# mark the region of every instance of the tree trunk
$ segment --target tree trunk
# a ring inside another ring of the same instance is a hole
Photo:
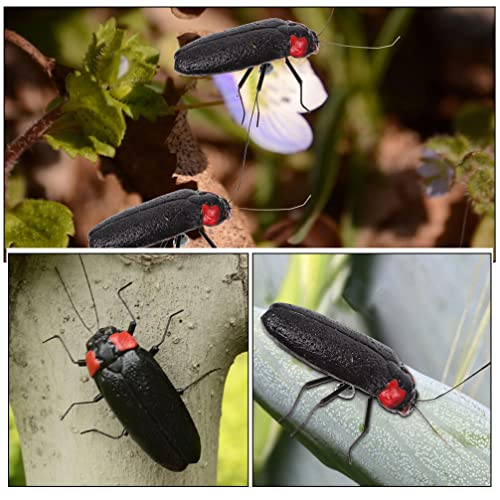
[[[158,465],[129,437],[113,440],[94,433],[80,435],[80,431],[95,428],[117,436],[123,427],[104,401],[75,407],[62,422],[59,418],[72,402],[91,400],[98,392],[86,369],[74,366],[57,339],[42,345],[44,340],[56,334],[61,336],[75,360],[85,358],[85,343],[90,336],[76,315],[54,269],[58,268],[78,310],[93,333],[96,329],[96,320],[82,267],[76,255],[14,255],[9,256],[10,275],[9,280],[10,327],[9,338],[9,393],[21,440],[27,483],[31,485],[211,485],[216,484],[218,435],[222,393],[227,372],[237,354],[247,349],[247,257],[243,255],[171,254],[83,255],[94,295],[101,327],[110,325],[125,330],[131,319],[116,293],[117,289],[131,281],[132,285],[123,292],[123,296],[136,318],[138,325],[134,335],[140,345],[147,349],[160,342],[169,314],[185,309],[169,326],[169,334],[155,358],[176,387],[183,387],[214,368],[220,369],[186,391],[183,398],[200,434],[202,446],[201,460],[182,472],[172,472]]]

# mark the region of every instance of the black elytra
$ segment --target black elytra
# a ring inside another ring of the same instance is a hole
[[[129,434],[150,458],[162,466],[173,471],[182,471],[190,464],[198,463],[201,455],[201,443],[199,434],[191,416],[181,397],[184,391],[218,369],[211,370],[184,388],[178,389],[174,386],[162,368],[155,359],[161,345],[165,340],[171,320],[183,311],[177,311],[169,316],[165,330],[159,343],[148,350],[141,348],[133,336],[136,326],[135,318],[121,295],[122,291],[133,283],[129,283],[118,290],[118,296],[126,308],[132,320],[125,331],[112,326],[98,328],[86,343],[87,351],[85,359],[75,360],[58,334],[44,341],[59,339],[72,362],[87,369],[99,389],[99,394],[89,401],[76,402],[70,405],[60,419],[64,419],[75,406],[96,403],[104,399],[123,426],[122,432],[118,435],[114,436],[97,429],[90,429],[80,432],[84,434],[91,432],[115,439]],[[56,267],[57,273],[72,305],[85,328],[91,331],[81,317],[59,272]],[[84,264],[80,255],[80,260],[86,277],[98,323],[97,310]]]
[[[318,52],[319,48],[319,41],[316,33],[300,23],[273,18],[255,22],[198,38],[178,49],[174,56],[174,69],[181,74],[189,76],[205,76],[242,70],[289,57],[302,58]]]
[[[173,239],[175,247],[180,247],[186,232],[197,230],[212,248],[216,246],[204,231],[204,226],[212,227],[220,224],[231,217],[231,208],[227,200],[213,193],[185,189],[181,189],[158,197],[131,208],[122,211],[106,219],[94,227],[88,234],[89,247],[98,248],[132,248],[152,246]]]

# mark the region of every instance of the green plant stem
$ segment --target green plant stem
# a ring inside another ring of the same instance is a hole
[[[216,100],[214,101],[202,102],[190,104],[183,104],[169,107],[173,111],[186,111],[195,109],[199,109],[216,106],[223,105],[224,105],[224,101],[222,100]]]

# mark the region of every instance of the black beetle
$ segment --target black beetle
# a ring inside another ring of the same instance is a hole
[[[333,14],[332,8],[328,21],[319,34],[301,23],[274,18],[254,22],[204,36],[190,42],[178,49],[174,55],[174,70],[183,75],[197,77],[246,70],[237,86],[243,111],[242,124],[245,117],[245,110],[241,94],[241,89],[255,67],[260,67],[260,74],[255,102],[262,87],[264,78],[269,71],[272,61],[285,59],[285,63],[300,87],[300,103],[305,111],[310,111],[303,103],[302,80],[288,58],[306,58],[318,52],[320,47],[319,38],[331,21]],[[332,42],[326,43],[343,47],[376,50],[392,47],[399,40],[399,36],[392,44],[376,47],[349,45]]]
[[[174,68],[178,73],[188,76],[204,76],[237,71],[247,69],[245,73],[238,84],[239,93],[255,66],[262,68],[257,89],[257,96],[261,89],[268,64],[275,60],[283,59],[300,86],[300,103],[305,110],[310,111],[303,103],[302,96],[302,80],[290,62],[289,57],[300,58],[307,57],[319,51],[319,41],[316,33],[300,23],[273,18],[255,22],[198,38],[178,49],[174,56]],[[245,111],[240,92],[240,98],[244,115]]]
[[[369,431],[371,413],[374,399],[387,411],[407,417],[416,409],[421,413],[416,405],[420,401],[414,378],[407,368],[391,348],[368,336],[353,330],[333,320],[313,311],[289,304],[275,303],[262,315],[261,320],[268,334],[287,352],[326,376],[310,381],[303,385],[291,409],[282,420],[288,418],[296,407],[302,394],[306,390],[336,381],[340,383],[335,390],[314,406],[303,423],[293,433],[304,427],[317,409],[325,406],[348,391],[353,395],[358,390],[368,395],[368,400],[363,430],[350,447],[348,453],[349,463],[352,463],[352,452],[354,448]],[[491,364],[487,363],[454,387],[432,399],[437,399],[458,387]],[[430,422],[425,419],[436,433]]]
[[[177,311],[169,316],[166,327],[160,342],[148,350],[141,348],[133,336],[136,326],[136,320],[120,293],[133,283],[130,282],[118,290],[118,295],[132,319],[126,331],[112,326],[99,328],[86,343],[87,351],[85,359],[75,360],[59,335],[48,338],[44,343],[57,338],[61,342],[72,362],[82,367],[87,367],[89,375],[93,378],[99,390],[99,394],[92,400],[72,403],[61,417],[62,421],[72,408],[78,405],[97,403],[104,398],[124,427],[122,432],[116,436],[111,435],[97,429],[87,429],[80,434],[95,432],[109,438],[117,439],[129,434],[155,462],[172,471],[183,471],[189,464],[198,462],[201,454],[201,444],[199,434],[188,410],[180,397],[184,391],[218,369],[211,370],[182,389],[176,389],[164,371],[154,358],[165,339],[172,318],[184,311]],[[56,272],[77,315],[85,328],[92,333],[77,310],[57,267]],[[79,257],[91,296],[98,324],[97,310],[83,260]]]
[[[88,234],[89,247],[129,248],[150,246],[173,239],[175,247],[180,247],[188,239],[185,233],[196,229],[212,248],[217,247],[205,232],[204,226],[212,227],[220,224],[231,217],[231,207],[227,199],[212,193],[184,189],[166,194],[125,210],[106,219],[94,227]],[[267,209],[237,208],[240,210],[262,212],[270,211],[274,212],[294,210],[305,206],[311,198],[310,194],[302,204],[286,208]]]
[[[119,248],[148,247],[174,238],[174,246],[180,247],[186,232],[197,230],[212,248],[216,246],[204,231],[204,226],[215,226],[223,222],[231,217],[231,208],[227,200],[215,194],[187,189],[182,189],[158,197],[131,208],[122,211],[106,219],[94,227],[88,234],[89,247],[102,248],[108,247]]]

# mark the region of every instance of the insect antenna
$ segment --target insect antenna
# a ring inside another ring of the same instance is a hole
[[[258,95],[257,93],[254,102],[247,129],[247,135],[245,144],[244,149],[242,163],[239,178],[236,187],[236,193],[239,191],[243,178],[246,165],[246,161],[248,152],[250,136],[250,130],[257,102]]]
[[[420,409],[416,406],[413,408],[415,408],[432,430],[449,448],[453,450],[453,449],[449,443],[443,437],[431,423],[429,420]]]
[[[472,378],[479,373],[491,365],[491,361],[490,361],[474,372],[459,383],[441,394],[432,398],[426,399],[419,399],[418,401],[419,403],[426,402],[434,401],[442,397],[447,394],[456,389]]]
[[[376,50],[387,49],[392,47],[399,41],[401,37],[399,35],[391,44],[380,46],[362,46],[345,44],[334,42],[322,42],[322,44],[328,45],[332,45],[340,47],[349,48],[359,49],[372,50]]]
[[[99,327],[99,320],[98,313],[93,293],[85,266],[82,258],[81,254],[79,254],[79,258],[82,266],[86,281],[88,287],[92,302],[95,314],[97,326],[97,330]]]
[[[79,319],[82,324],[87,331],[92,334],[93,333],[91,329],[89,328],[83,319],[75,305],[71,295],[64,281],[58,268],[56,267],[55,266],[55,270],[59,279],[68,298],[71,304],[71,305]]]
[[[332,8],[329,16],[325,26],[323,28],[318,34],[318,38],[320,37],[327,28],[329,25],[333,17],[334,12],[334,8]]]
[[[304,207],[309,201],[313,195],[309,195],[304,202],[298,205],[290,207],[284,208],[279,208],[259,209],[255,208],[237,207],[240,210],[248,211],[263,212],[270,212],[291,211],[300,208]]]

